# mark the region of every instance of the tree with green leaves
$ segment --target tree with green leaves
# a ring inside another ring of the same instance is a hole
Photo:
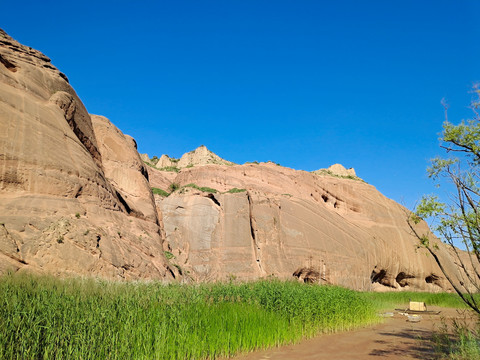
[[[456,126],[449,121],[447,112],[448,106],[442,101],[445,111],[445,120],[440,138],[441,148],[445,150],[445,156],[432,159],[428,174],[436,183],[437,187],[446,189],[448,194],[448,201],[441,201],[437,195],[424,196],[420,201],[411,217],[412,222],[417,224],[422,220],[429,220],[431,229],[451,250],[455,262],[459,269],[458,273],[454,274],[448,271],[437,255],[438,245],[434,236],[416,232],[412,224],[412,228],[419,239],[420,246],[426,248],[433,257],[449,282],[465,303],[478,314],[480,314],[479,304],[473,294],[480,292],[480,118],[479,114],[480,104],[480,87],[474,86],[474,97],[470,105],[474,115],[471,120],[463,120]],[[457,246],[462,246],[465,250],[460,250]]]

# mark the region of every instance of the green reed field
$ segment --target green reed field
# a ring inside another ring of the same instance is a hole
[[[339,287],[308,285],[295,282],[263,281],[236,284],[232,283],[191,285],[171,284],[167,285],[151,282],[122,283],[80,279],[60,279],[27,275],[8,275],[0,278],[0,359],[213,359],[247,351],[295,342],[321,333],[346,330],[380,321],[376,313],[381,307],[368,293],[359,293]]]
[[[373,304],[378,310],[391,309],[395,307],[400,308],[403,306],[408,306],[409,301],[425,302],[429,306],[434,306],[458,308],[466,308],[466,305],[456,293],[445,293],[409,292],[410,291],[395,292],[386,292],[382,293],[376,292],[364,292],[360,293],[362,298]]]

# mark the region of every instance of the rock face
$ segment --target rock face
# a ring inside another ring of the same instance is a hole
[[[158,159],[149,159],[147,154],[142,154],[143,160],[159,169],[170,168],[175,168],[179,169],[196,166],[201,166],[210,164],[225,165],[234,165],[234,163],[223,159],[211,151],[207,149],[204,145],[202,145],[194,150],[184,154],[180,159],[171,158],[167,155],[163,155]]]
[[[45,55],[15,41],[4,32],[0,32],[0,271],[26,269],[43,272],[85,274],[113,278],[169,278],[171,274],[163,250],[157,215],[144,166],[136,152],[134,140],[121,134],[107,119],[94,116],[93,120],[63,74],[56,69]]]
[[[154,161],[151,163],[157,166],[156,167],[160,168],[173,167],[177,167],[179,159],[171,158],[167,155],[163,154],[156,162]]]
[[[209,150],[203,145],[196,149],[183,155],[180,159],[178,163],[178,168],[185,168],[191,166],[200,166],[209,164],[226,165],[233,165],[233,163],[229,161],[223,159]]]
[[[106,118],[101,116],[91,115],[92,122],[96,138],[100,145],[99,149],[102,156],[102,162],[106,178],[113,185],[117,192],[117,195],[127,212],[131,215],[157,223],[158,221],[154,200],[148,180],[148,176],[146,168],[137,151],[136,143],[134,139],[125,135]]]
[[[221,158],[202,146],[178,159],[163,156],[157,161],[137,154],[135,139],[121,133],[107,118],[89,114],[64,75],[57,70],[46,56],[15,41],[0,30],[0,273],[9,270],[77,274],[128,279],[148,278],[169,280],[175,277],[188,281],[225,280],[234,277],[244,280],[273,276],[285,279],[297,277],[300,281],[338,284],[361,290],[446,290],[449,286],[431,256],[421,249],[416,249],[417,240],[407,222],[408,210],[379,193],[376,189],[357,178],[354,170],[338,165],[312,173],[284,168],[273,163],[236,165]],[[440,244],[439,256],[448,270],[457,271],[447,250]],[[418,233],[429,231],[425,224],[419,224]],[[160,171],[166,167],[173,171]]]
[[[157,207],[161,213],[167,244],[176,264],[194,281],[224,280],[234,276],[240,279],[252,279],[271,276],[287,279],[295,275],[301,280],[337,284],[360,290],[416,290],[437,291],[450,288],[440,270],[423,249],[416,249],[417,240],[407,222],[408,210],[379,193],[374,187],[362,181],[289,169],[271,163],[228,166],[209,165],[184,169],[172,180],[181,187],[168,197],[156,196]],[[440,255],[451,271],[455,270],[447,252],[442,247]],[[204,187],[216,189],[216,193],[198,190]],[[153,182],[155,178],[151,176],[152,186],[162,186]],[[149,167],[149,173],[161,173]],[[195,184],[197,188],[181,185]],[[425,226],[418,231],[428,231]]]

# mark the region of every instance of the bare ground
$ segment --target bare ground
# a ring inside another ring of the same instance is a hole
[[[434,331],[439,330],[444,322],[451,324],[453,319],[464,321],[472,318],[466,310],[460,310],[449,308],[438,308],[430,307],[429,310],[437,310],[442,312],[437,315],[422,315],[422,320],[416,323],[408,322],[407,317],[395,311],[393,317],[386,318],[383,323],[370,327],[347,332],[324,335],[304,341],[295,345],[290,345],[268,350],[255,352],[238,356],[235,360],[288,360],[327,359],[331,360],[340,359],[355,359],[359,360],[370,359],[437,359],[441,356],[436,353],[432,336]]]

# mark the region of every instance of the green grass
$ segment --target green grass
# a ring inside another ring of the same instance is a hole
[[[459,360],[476,360],[480,359],[480,339],[478,331],[480,329],[456,328],[454,333],[457,339],[450,343],[450,347],[448,353],[450,359]]]
[[[189,183],[191,184],[184,185],[183,187],[190,187],[199,190],[203,192],[213,193],[217,193],[217,190],[212,188],[206,187],[200,187],[197,185],[193,183]]]
[[[248,351],[291,343],[320,334],[352,329],[381,321],[376,312],[388,308],[401,307],[411,301],[425,301],[428,305],[463,307],[462,303],[455,294],[402,292],[376,293],[357,292],[334,286],[323,286],[273,280],[244,283],[218,283],[187,285],[153,282],[113,282],[90,279],[62,279],[24,274],[9,274],[0,277],[0,359],[214,359]],[[452,358],[462,358],[459,354],[470,353],[478,355],[478,339],[466,331],[451,347]],[[174,255],[166,251],[167,258]]]
[[[181,186],[177,183],[172,183],[169,185],[169,189],[170,193],[172,193],[179,189],[180,187]]]
[[[154,282],[119,283],[93,280],[69,279],[65,280],[27,275],[8,275],[0,278],[0,359],[212,359],[237,353],[289,343],[321,333],[350,329],[378,321],[374,307],[357,293],[340,287],[307,285],[294,282],[266,281],[240,284],[165,285]]]
[[[175,257],[172,253],[168,251],[164,251],[165,257],[169,260],[175,258]]]
[[[160,171],[174,172],[178,172],[177,173],[181,170],[174,166],[170,166],[159,168],[153,164],[149,162],[145,161],[144,162],[145,164],[150,167]]]
[[[245,189],[233,188],[229,190],[225,193],[237,193],[244,192],[248,191]]]
[[[434,332],[432,340],[435,351],[441,359],[464,360],[476,360],[480,359],[480,341],[478,323],[476,328],[466,324],[464,321],[455,321],[452,323],[448,323],[444,321],[440,327]]]
[[[157,194],[162,196],[165,197],[166,197],[170,194],[164,190],[163,190],[159,188],[153,187],[152,188],[151,187],[153,194]]]
[[[147,161],[143,161],[144,163],[145,164],[150,167],[155,169],[159,170],[155,165]]]
[[[177,172],[177,173],[181,170],[179,169],[175,166],[166,166],[168,167],[157,168],[158,170],[162,171],[173,172]]]
[[[453,307],[454,308],[465,308],[466,306],[457,294],[451,293],[437,293],[415,292],[363,292],[359,294],[366,300],[373,304],[376,308],[380,310],[397,307],[407,306],[410,301],[425,302],[427,306]]]

